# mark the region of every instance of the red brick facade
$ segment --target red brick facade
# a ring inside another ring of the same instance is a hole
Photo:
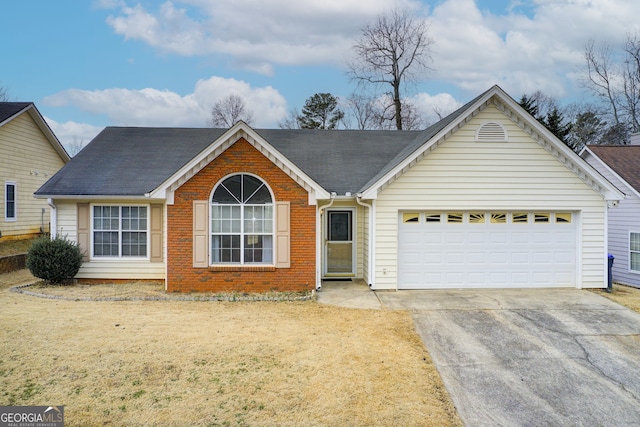
[[[308,193],[279,168],[252,146],[244,138],[239,140],[178,189],[174,195],[174,204],[167,207],[167,291],[172,292],[245,292],[296,291],[311,290],[315,288],[316,251],[315,235],[316,229],[316,207],[308,204]],[[261,178],[272,190],[276,201],[290,201],[290,268],[279,268],[260,266],[251,267],[193,268],[193,200],[209,201],[215,185],[223,178],[231,174],[244,172],[253,174]]]

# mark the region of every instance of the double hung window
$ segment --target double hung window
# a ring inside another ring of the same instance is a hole
[[[273,264],[274,228],[273,199],[269,190],[263,181],[254,176],[245,174],[237,174],[224,179],[214,190],[211,202],[211,264]]]
[[[93,257],[147,257],[148,227],[148,211],[146,206],[117,206],[107,205],[103,206],[95,205],[93,209]]]

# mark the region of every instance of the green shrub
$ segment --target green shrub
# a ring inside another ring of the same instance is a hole
[[[71,279],[76,275],[82,263],[82,252],[78,244],[69,240],[65,237],[57,237],[50,239],[46,237],[39,238],[32,244],[27,253],[26,266],[34,276],[51,283],[58,284],[62,283],[66,279]]]

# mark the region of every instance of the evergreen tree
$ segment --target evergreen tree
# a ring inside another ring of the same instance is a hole
[[[572,125],[571,130],[568,136],[567,144],[576,152],[580,152],[585,145],[600,144],[606,129],[607,123],[601,120],[594,111],[588,110],[577,115],[575,121]]]
[[[525,94],[523,94],[518,104],[525,109],[529,114],[537,120],[540,121],[539,110],[536,99]]]
[[[548,130],[552,132],[555,136],[566,144],[568,141],[568,136],[571,130],[572,124],[564,119],[564,115],[560,112],[558,108],[553,108],[542,122]]]
[[[302,113],[296,117],[301,129],[335,129],[339,121],[344,118],[344,113],[338,107],[338,98],[328,93],[317,93],[306,100],[304,107],[302,109]]]

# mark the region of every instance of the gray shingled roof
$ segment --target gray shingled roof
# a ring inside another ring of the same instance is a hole
[[[402,151],[415,145],[415,139],[422,132],[416,131],[385,131],[325,130],[255,130],[286,157],[299,167],[325,190],[343,195],[347,192],[355,194],[374,176]]]
[[[145,128],[107,127],[62,169],[40,188],[35,194],[41,196],[141,196],[154,190],[223,134],[227,129],[197,128]],[[474,103],[484,95],[483,93],[447,117],[423,131],[384,131],[273,129],[254,129],[257,133],[325,190],[343,195],[347,192],[354,194],[365,190],[461,115]]]
[[[227,129],[197,128],[137,128],[107,127],[62,169],[41,187],[35,194],[43,196],[141,196],[155,189],[224,133]],[[256,132],[327,191],[335,191],[341,195],[349,191],[354,193],[402,150],[414,144],[415,137],[422,132],[374,131],[345,131],[257,129]]]
[[[36,195],[57,196],[141,196],[157,187],[226,131],[222,129],[202,128],[193,129],[179,128],[145,128],[107,127],[99,134],[79,153],[35,193]]]
[[[18,113],[32,104],[31,102],[0,102],[0,123],[4,122],[4,121]]]

